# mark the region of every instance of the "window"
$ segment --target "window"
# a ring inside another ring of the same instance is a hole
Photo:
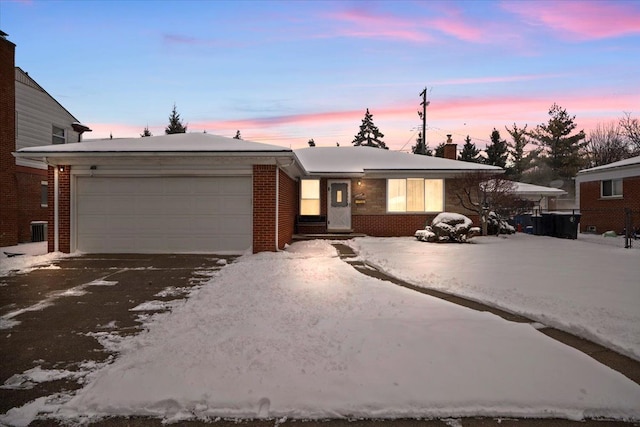
[[[406,178],[408,179],[389,179],[387,182],[387,208],[388,212],[441,212],[444,208],[444,180],[438,179]]]
[[[48,182],[46,181],[41,181],[41,207],[48,207]]]
[[[316,179],[305,179],[301,181],[301,189],[300,212],[301,215],[320,215],[320,180]]]
[[[601,181],[601,193],[602,197],[620,197],[623,195],[622,186],[622,179],[615,179],[613,180],[605,180]]]
[[[62,144],[66,143],[66,133],[64,128],[61,128],[54,125],[52,128],[52,143],[55,144]]]

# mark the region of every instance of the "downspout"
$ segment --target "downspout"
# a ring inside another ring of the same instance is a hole
[[[57,166],[54,166],[54,228],[54,252],[59,252],[59,170]]]
[[[279,226],[279,167],[276,163],[276,173],[275,180],[276,186],[275,199],[276,197],[275,204],[275,245],[276,251],[279,251],[279,230],[278,232]]]

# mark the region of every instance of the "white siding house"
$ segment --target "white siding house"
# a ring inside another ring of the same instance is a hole
[[[15,85],[16,95],[15,99],[16,119],[16,151],[20,149],[57,143],[68,143],[79,142],[82,132],[91,130],[83,125],[24,71],[20,67],[15,67]],[[23,159],[16,159],[16,165],[42,169],[47,169],[46,165],[42,161]]]

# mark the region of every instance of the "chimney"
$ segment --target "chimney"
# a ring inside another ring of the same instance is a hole
[[[455,160],[457,159],[457,145],[452,142],[451,134],[447,134],[447,141],[444,147],[444,158]]]

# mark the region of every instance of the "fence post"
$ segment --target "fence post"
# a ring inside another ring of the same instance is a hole
[[[632,247],[632,243],[631,238],[633,230],[632,229],[632,214],[631,209],[627,208],[625,208],[625,248],[630,248]]]

